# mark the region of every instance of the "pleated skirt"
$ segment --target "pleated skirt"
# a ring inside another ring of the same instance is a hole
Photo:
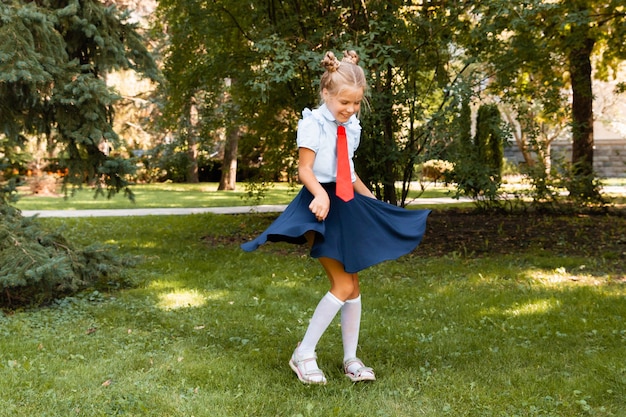
[[[250,252],[267,242],[287,242],[297,244],[306,244],[305,234],[310,231],[315,231],[315,239],[310,251],[313,258],[326,257],[334,259],[342,263],[346,272],[355,273],[384,261],[396,259],[413,251],[421,242],[425,231],[427,218],[431,210],[409,210],[355,193],[355,198],[347,203],[335,196],[335,183],[323,184],[330,197],[330,212],[324,221],[318,221],[308,208],[314,196],[304,187],[276,220],[256,238],[241,245],[242,250]]]

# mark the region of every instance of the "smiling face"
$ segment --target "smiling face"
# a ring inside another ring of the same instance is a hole
[[[322,94],[327,107],[339,123],[344,123],[348,121],[352,115],[356,114],[360,109],[361,103],[363,99],[364,92],[362,88],[356,87],[343,87],[336,95],[332,95],[327,89],[323,89]]]

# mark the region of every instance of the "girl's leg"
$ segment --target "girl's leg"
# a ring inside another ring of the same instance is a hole
[[[319,260],[325,270],[331,285],[330,292],[341,301],[345,301],[349,299],[354,299],[360,296],[360,292],[358,274],[346,272],[342,263],[332,258],[320,257]],[[305,235],[309,248],[313,245],[315,238],[315,232],[311,231]]]
[[[330,292],[327,292],[318,304],[313,314],[306,332],[297,350],[299,355],[304,358],[309,358],[315,356],[315,349],[318,342],[325,331],[344,304],[344,302],[336,297]]]
[[[342,337],[344,349],[344,361],[356,357],[356,352],[358,344],[361,315],[361,299],[358,274],[345,272],[343,265],[339,262],[333,259],[327,258],[320,258],[320,261],[324,267],[330,280],[331,286],[330,292],[345,302],[341,309],[341,321]]]
[[[311,357],[314,355],[316,346],[319,340],[338,312],[344,305],[345,300],[358,297],[358,278],[357,274],[350,274],[345,272],[342,264],[334,259],[326,258],[320,258],[320,261],[327,273],[331,285],[331,289],[322,299],[317,306],[304,337],[297,352],[304,357]]]
[[[319,340],[333,319],[344,303],[335,297],[332,293],[328,292],[319,302],[311,319],[304,337],[293,353],[289,363],[291,367],[303,383],[310,384],[326,384],[326,378],[317,365],[315,349]]]
[[[324,383],[325,379],[316,362],[315,348],[318,342],[336,315],[344,305],[344,300],[354,293],[355,281],[358,292],[358,279],[355,274],[349,274],[345,272],[342,263],[328,258],[320,258],[321,263],[326,271],[332,288],[319,302],[310,321],[308,328],[302,340],[292,356],[290,363],[291,367],[297,374],[300,380],[306,383]],[[310,243],[314,236],[308,236]]]
[[[360,294],[359,281],[358,274],[346,272],[342,263],[334,259],[321,257],[319,259],[326,272],[330,282],[331,286],[330,292],[338,298],[343,301],[357,298]]]
[[[344,352],[344,362],[354,358],[357,356],[357,351],[361,318],[361,297],[360,294],[357,298],[346,300],[341,310],[341,323],[342,337]]]
[[[344,370],[351,380],[355,381],[371,381],[375,380],[375,375],[372,369],[364,366],[361,360],[357,358],[356,354],[358,343],[361,318],[361,300],[358,274],[345,272],[344,267],[340,262],[329,258],[319,258],[326,271],[331,284],[331,288],[330,293],[334,295],[344,303],[341,309],[341,320],[342,338],[344,349]]]
[[[310,383],[325,383],[326,381],[316,362],[315,350],[317,344],[339,310],[342,310],[342,338],[344,342],[344,356],[349,355],[348,359],[355,359],[361,313],[360,292],[358,274],[345,272],[344,267],[339,261],[329,258],[323,258],[319,259],[326,272],[331,285],[331,289],[318,304],[302,341],[293,353],[290,364],[302,382]],[[370,368],[365,368],[361,362],[356,363],[352,361],[346,368],[346,374],[350,375],[361,374],[358,368],[370,370],[365,372],[366,378],[358,379],[350,378],[354,380],[376,379]],[[347,299],[350,305],[345,308]]]

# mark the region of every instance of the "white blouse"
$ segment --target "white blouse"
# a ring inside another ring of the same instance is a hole
[[[320,183],[336,182],[336,172],[337,168],[336,159],[337,123],[332,114],[324,103],[319,108],[312,110],[305,108],[302,113],[303,118],[298,122],[297,137],[297,146],[313,150],[316,155],[313,170],[314,174]],[[357,117],[354,115],[344,124],[346,131],[352,181],[356,180],[352,158],[360,142],[361,126]]]

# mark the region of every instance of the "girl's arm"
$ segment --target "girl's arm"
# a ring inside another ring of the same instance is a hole
[[[299,164],[298,169],[299,179],[308,190],[314,197],[309,206],[310,211],[314,214],[319,221],[324,220],[328,214],[330,206],[330,200],[326,191],[321,185],[313,173],[313,167],[316,155],[313,150],[307,148],[299,147]]]
[[[356,177],[356,181],[353,183],[354,191],[358,193],[367,197],[374,198],[376,197],[373,194],[369,189],[362,181],[359,176],[355,173]]]

